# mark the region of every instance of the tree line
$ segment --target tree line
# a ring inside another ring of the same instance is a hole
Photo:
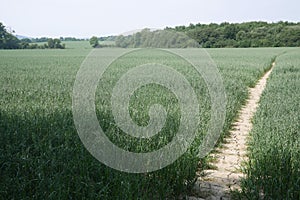
[[[115,44],[117,47],[128,48],[128,47],[133,48],[143,48],[147,47],[158,48],[178,48],[197,47],[199,46],[196,41],[187,36],[186,34],[172,30],[162,30],[152,31],[149,29],[143,29],[143,30],[132,35],[125,36],[121,35],[116,38],[115,40]]]
[[[202,47],[209,48],[232,47],[300,47],[300,22],[296,23],[280,21],[276,23],[259,22],[229,23],[225,22],[220,24],[213,23],[209,24],[191,24],[188,26],[176,26],[175,28],[171,28],[167,27],[166,30],[173,30],[184,33],[198,42]]]
[[[55,39],[51,38],[47,38],[46,42],[43,44],[41,44],[33,43],[30,39],[26,38],[24,39],[19,40],[18,47],[17,49],[65,49],[65,44],[62,44],[60,39],[56,38]]]
[[[141,48],[145,47],[166,48],[182,48],[193,47],[216,48],[233,47],[237,48],[260,47],[300,47],[300,23],[284,22],[281,21],[276,23],[260,22],[253,21],[255,22],[235,23],[230,23],[226,22],[219,24],[214,23],[208,24],[191,24],[188,26],[177,26],[173,28],[167,27],[164,30],[150,31],[150,29],[144,29],[141,31],[131,35],[125,36],[121,35],[114,38],[116,47],[127,48]],[[106,47],[104,46],[99,46],[97,37],[92,37],[90,42],[93,47]]]
[[[122,35],[118,36],[96,37],[94,36],[89,40],[91,45],[95,48],[111,47],[132,48],[143,48],[147,47],[162,48],[179,48],[196,47],[213,48],[234,47],[238,48],[257,47],[300,47],[300,22],[295,23],[291,22],[285,22],[281,21],[276,23],[258,22],[230,23],[226,22],[219,24],[214,23],[208,24],[191,24],[188,26],[177,26],[173,28],[167,27],[163,30],[152,31],[149,29],[144,29],[141,31],[131,35],[125,36]],[[66,46],[60,42],[63,41],[72,41],[85,40],[72,37],[49,38],[45,37],[32,39],[26,38],[20,40],[11,33],[7,31],[4,25],[0,21],[0,49],[16,49],[57,48],[62,49]],[[99,41],[115,41],[115,45],[99,43]],[[44,42],[44,44],[35,44],[38,42]]]
[[[77,38],[73,37],[60,37],[59,40],[62,41],[84,41],[88,39]],[[28,39],[32,42],[47,42],[49,38],[47,37],[42,37],[40,38],[36,38]]]
[[[66,44],[62,44],[60,39],[56,38],[55,39],[51,38],[41,38],[41,40],[40,41],[34,40],[28,39],[30,38],[25,38],[20,40],[15,36],[7,31],[4,25],[0,22],[0,49],[43,49],[47,48],[54,49],[64,49]],[[32,42],[45,42],[45,44],[37,44]]]

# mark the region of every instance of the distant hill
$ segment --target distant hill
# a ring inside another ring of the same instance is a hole
[[[17,37],[19,40],[28,38],[29,39],[34,39],[31,37],[25,36],[16,34],[15,37]]]

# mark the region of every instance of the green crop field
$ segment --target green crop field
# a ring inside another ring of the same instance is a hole
[[[134,174],[117,171],[102,164],[87,151],[80,140],[75,127],[72,114],[72,94],[75,78],[81,64],[90,51],[82,42],[77,43],[73,42],[70,48],[59,50],[0,50],[0,177],[0,199],[159,199],[174,198],[189,191],[196,176],[196,171],[209,167],[206,158],[200,160],[197,156],[197,151],[207,131],[211,108],[208,91],[204,81],[187,62],[171,54],[157,49],[144,49],[127,54],[112,64],[104,74],[98,85],[96,95],[96,111],[99,123],[109,138],[121,148],[135,152],[147,152],[160,148],[169,142],[178,128],[181,113],[175,95],[165,88],[155,85],[151,85],[138,89],[132,96],[129,109],[132,119],[139,125],[147,126],[149,106],[153,104],[160,104],[166,108],[167,116],[165,126],[159,134],[150,139],[137,139],[124,134],[116,125],[111,111],[110,98],[113,87],[125,72],[144,61],[163,63],[184,75],[193,88],[200,103],[200,122],[195,140],[189,150],[174,163],[160,170],[148,173]],[[278,55],[278,63],[263,96],[261,108],[254,120],[253,140],[250,144],[249,182],[245,181],[245,191],[259,191],[263,189],[267,196],[278,182],[289,173],[293,178],[287,180],[277,191],[286,192],[292,198],[299,196],[299,174],[299,116],[299,48],[258,48],[256,49],[209,49],[208,52],[216,64],[222,77],[227,96],[226,117],[220,141],[227,135],[248,95],[248,87],[253,87],[258,80],[269,68]],[[116,51],[119,49],[101,49],[97,51]],[[283,170],[277,174],[276,167]],[[289,101],[281,104],[281,100]],[[285,166],[292,167],[287,170]],[[274,154],[278,156],[270,158]]]
[[[248,177],[244,182],[243,187],[244,191],[244,195],[250,199],[300,199],[300,108],[300,51],[297,49],[280,56],[276,61],[276,66],[270,77],[265,91],[260,102],[260,106],[254,118],[254,127],[251,133],[250,148],[250,162],[246,169]]]

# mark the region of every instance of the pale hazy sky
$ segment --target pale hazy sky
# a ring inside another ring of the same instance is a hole
[[[48,36],[51,37],[63,36],[90,37],[94,35],[100,36],[116,34],[147,27],[152,28],[163,28],[167,26],[188,25],[191,23],[208,23],[213,22],[218,23],[226,21],[229,22],[238,22],[258,20],[271,22],[286,21],[300,22],[300,0],[253,0],[249,1],[237,0],[182,0],[178,1],[174,0],[91,0],[1,0],[0,22],[16,31],[16,34],[34,37]]]

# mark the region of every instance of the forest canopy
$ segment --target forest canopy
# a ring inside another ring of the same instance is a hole
[[[271,23],[263,22],[229,23],[225,22],[220,24],[213,23],[209,24],[191,24],[188,26],[177,26],[173,28],[167,27],[163,30],[157,31],[150,31],[150,29],[145,29],[132,35],[126,36],[118,36],[116,39],[116,46],[125,48],[128,47],[152,47],[175,48],[183,48],[200,46],[206,48],[239,47],[241,48],[252,47],[300,47],[300,23],[284,22]]]
[[[174,30],[178,32],[182,32],[186,34],[190,37],[194,39],[203,47],[209,48],[232,47],[300,47],[300,22],[296,23],[288,22],[281,22],[283,21],[275,23],[259,22],[231,23],[226,22],[219,24],[212,23],[210,24],[191,24],[188,26],[178,26],[174,28],[165,28],[168,30]]]

